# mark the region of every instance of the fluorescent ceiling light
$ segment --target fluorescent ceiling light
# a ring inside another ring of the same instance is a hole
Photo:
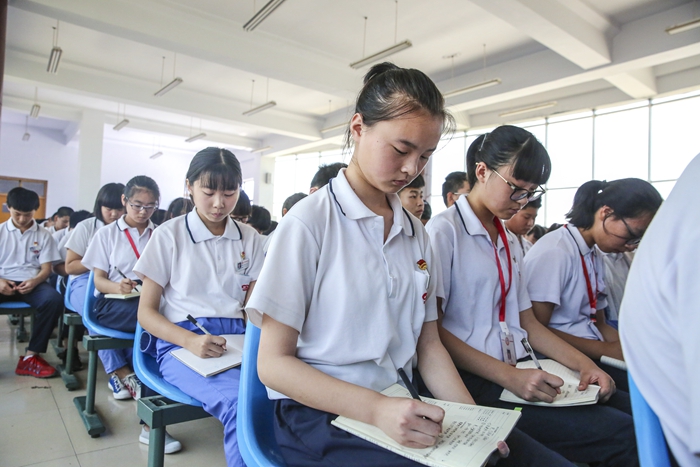
[[[695,19],[670,27],[665,30],[667,33],[671,35],[687,31],[695,28],[700,27],[700,18],[695,18]]]
[[[187,142],[193,142],[200,139],[204,138],[208,135],[207,134],[203,132],[196,135],[192,136],[185,140]]]
[[[37,118],[38,118],[40,110],[40,105],[36,104],[34,104],[31,109],[30,114],[31,117],[36,119]]]
[[[332,131],[346,127],[349,124],[347,123],[342,123],[333,126],[321,129],[321,133],[331,132]]]
[[[113,130],[118,131],[120,130],[129,124],[131,122],[126,118],[122,120],[113,127]]]
[[[159,151],[155,153],[152,155],[148,157],[151,159],[156,159],[164,154],[162,153],[164,152]]]
[[[250,116],[270,108],[276,106],[276,102],[274,101],[270,101],[257,107],[251,109],[244,112],[243,113],[244,116]]]
[[[498,85],[502,82],[500,78],[497,78],[489,80],[483,82],[445,93],[443,95],[444,98],[448,98],[456,96],[462,94],[482,89],[496,85]]]
[[[273,148],[272,146],[266,146],[264,147],[255,149],[250,151],[252,153],[258,153],[263,152],[269,150]]]
[[[412,46],[411,40],[405,40],[405,41],[395,44],[388,48],[366,57],[359,60],[350,64],[350,67],[354,69],[358,69],[380,60],[384,58],[399,52]]]
[[[244,24],[243,29],[247,32],[253,31],[257,26],[261,23],[282,4],[286,0],[270,0],[267,4],[262,7],[249,21]]]
[[[27,140],[28,142],[30,138],[30,134],[29,132],[25,132],[22,138],[22,140],[26,142]]]
[[[154,96],[161,96],[168,92],[183,82],[182,78],[177,77],[170,82],[155,93],[154,92]]]
[[[54,46],[51,51],[46,71],[53,74],[57,73],[61,58],[62,54],[62,50],[59,46]]]
[[[501,117],[505,117],[510,116],[517,115],[534,111],[548,108],[553,107],[558,104],[557,103],[557,100],[531,106],[515,109],[498,114]]]

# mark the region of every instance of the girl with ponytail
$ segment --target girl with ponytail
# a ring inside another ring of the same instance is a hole
[[[604,265],[601,253],[623,253],[635,250],[662,201],[660,194],[651,184],[641,179],[628,178],[610,182],[594,180],[584,183],[576,192],[572,208],[567,215],[569,223],[562,228],[545,236],[530,251],[524,261],[529,293],[537,319],[562,338],[597,362],[604,356],[624,360],[617,330],[606,323],[604,310],[607,305],[604,281]],[[624,390],[628,388],[626,372],[600,363],[601,368],[613,376],[618,387]]]

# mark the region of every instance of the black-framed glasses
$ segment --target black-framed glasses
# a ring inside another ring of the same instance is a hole
[[[628,237],[624,237],[613,233],[608,231],[605,227],[605,222],[611,215],[604,217],[603,224],[603,228],[606,233],[614,236],[618,238],[626,240],[624,245],[631,246],[637,246],[640,242],[643,236],[634,233],[626,222],[623,217],[615,217],[623,223],[626,228],[629,235]]]
[[[531,191],[513,184],[505,179],[496,169],[490,169],[495,173],[512,189],[510,199],[514,201],[519,201],[525,199],[529,202],[539,199],[546,191],[543,187],[539,186],[536,190]]]
[[[128,205],[133,209],[138,212],[144,211],[148,212],[152,212],[158,208],[158,204],[152,205],[146,205],[134,204],[130,202],[128,198],[126,198],[127,202]]]

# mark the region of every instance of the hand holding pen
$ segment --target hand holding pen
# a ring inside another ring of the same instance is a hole
[[[223,352],[227,351],[225,338],[213,335],[196,320],[192,315],[188,314],[187,319],[200,330],[205,334],[201,335],[196,334],[196,341],[192,346],[187,348],[194,354],[203,358],[214,357],[220,357]]]
[[[529,355],[534,363],[537,369],[544,373],[544,375],[538,375],[538,380],[541,379],[548,387],[543,386],[539,388],[542,394],[534,396],[534,399],[552,403],[554,397],[562,392],[560,388],[563,384],[563,381],[557,376],[544,371],[533,350],[527,338],[528,337],[523,337],[521,342],[526,351]],[[555,394],[551,393],[551,389],[556,390]],[[527,400],[534,400],[529,398],[520,396]]]
[[[130,293],[134,290],[140,293],[141,291],[140,285],[134,281],[128,278],[119,268],[115,266],[114,268],[117,273],[122,276],[124,280],[123,281],[119,282],[121,287],[121,284],[126,284],[126,285],[131,287],[132,288],[127,291],[129,292],[124,292],[123,289],[119,292],[126,294]],[[128,282],[124,282],[125,279]]]

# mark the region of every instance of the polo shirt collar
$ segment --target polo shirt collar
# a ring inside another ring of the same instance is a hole
[[[378,217],[378,215],[369,209],[360,199],[350,185],[345,175],[346,168],[342,168],[336,177],[329,182],[328,189],[335,202],[344,216],[350,219],[355,220]],[[394,225],[400,226],[406,235],[411,236],[415,236],[415,229],[408,213],[404,210],[399,197],[397,194],[386,194],[387,200],[393,212],[393,221]]]
[[[185,220],[185,226],[193,243],[198,243],[212,239],[217,238],[205,225],[197,213],[197,208],[195,207],[191,212],[186,215]],[[242,240],[242,232],[234,220],[227,216],[226,225],[225,230],[221,238],[226,238],[232,240]]]
[[[467,201],[468,195],[458,197],[456,204],[457,211],[469,235],[483,235],[490,238],[490,235]]]
[[[582,235],[576,226],[572,224],[566,224],[563,228],[567,229],[573,238],[578,248],[580,253],[585,256],[592,251],[592,250],[586,243]]]
[[[127,229],[132,228],[126,223],[125,218],[126,215],[121,216],[116,222],[117,222],[117,226],[120,231],[124,231]],[[154,229],[154,225],[149,219],[147,228],[145,229],[148,230],[148,229],[152,230]]]
[[[19,231],[19,228],[15,226],[15,225],[11,218],[6,221],[8,230],[12,232],[13,231]],[[35,220],[32,220],[32,225],[24,232],[31,231],[37,231],[39,227]]]

